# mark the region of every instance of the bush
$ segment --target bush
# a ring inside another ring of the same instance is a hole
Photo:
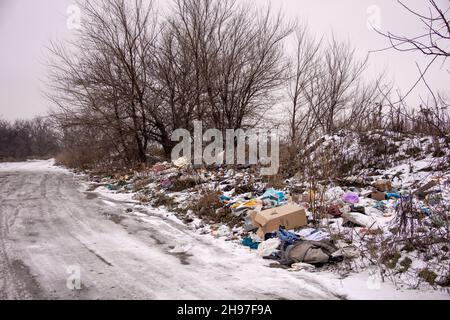
[[[29,159],[47,159],[53,157],[60,147],[59,142],[58,135],[49,119],[36,118],[31,120],[20,120],[10,123],[0,119],[0,161],[23,161]]]
[[[434,285],[437,277],[437,274],[430,270],[426,268],[419,271],[418,276],[425,281],[431,285]]]
[[[388,253],[390,252],[386,253],[382,256],[381,261],[384,265],[390,269],[394,269],[397,265],[398,262],[401,257],[400,253],[396,252],[394,252]]]
[[[399,271],[402,273],[408,271],[412,264],[412,260],[409,258],[407,257],[405,258],[401,261],[400,262],[400,266],[402,267]]]
[[[96,167],[98,168],[103,158],[103,154],[98,150],[95,151],[87,148],[83,148],[83,150],[78,150],[74,149],[70,150],[67,149],[57,154],[55,160],[56,164],[65,166],[70,168],[86,170],[87,169],[92,169]]]

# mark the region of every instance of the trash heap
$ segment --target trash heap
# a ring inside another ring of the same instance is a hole
[[[376,219],[372,215],[376,214],[375,209],[366,214],[364,206],[357,206],[360,202],[360,196],[353,192],[346,192],[338,187],[327,190],[324,203],[319,205],[318,209],[324,214],[318,221],[314,221],[314,216],[310,209],[313,203],[318,202],[319,191],[315,190],[307,190],[294,201],[292,196],[286,196],[285,192],[269,189],[259,198],[250,200],[235,207],[238,208],[251,204],[251,208],[246,207],[245,224],[245,230],[251,234],[242,240],[242,244],[257,250],[262,258],[277,260],[280,266],[297,269],[305,268],[310,270],[328,263],[342,262],[345,258],[350,259],[358,257],[359,253],[357,247],[343,241],[335,241],[333,235],[337,235],[345,228],[358,228],[362,230],[378,230],[379,226]],[[227,197],[228,203],[241,203],[237,200],[232,200]],[[319,222],[327,222],[322,227]],[[380,211],[380,217],[385,216]]]
[[[358,183],[352,184],[355,179],[349,178],[342,183],[318,184],[313,190],[308,183],[294,178],[284,181],[283,188],[276,188],[264,181],[255,168],[193,168],[187,159],[181,158],[171,163],[161,162],[138,172],[112,177],[95,178],[94,187],[102,186],[114,192],[133,193],[134,199],[154,207],[161,207],[171,212],[199,233],[234,241],[248,247],[264,259],[273,260],[270,266],[298,270],[313,270],[318,267],[343,268],[345,272],[359,271],[369,266],[377,266],[384,276],[418,278],[431,285],[448,285],[450,278],[448,267],[449,253],[450,172],[424,175],[388,170],[358,178]],[[417,282],[412,282],[411,286],[417,286]]]
[[[223,195],[219,197],[225,206],[230,206],[235,214],[243,215],[245,221],[245,230],[248,234],[240,241],[243,245],[255,250],[265,259],[275,260],[271,266],[299,270],[313,270],[324,265],[335,266],[337,262],[343,262],[357,269],[369,265],[378,265],[385,276],[400,277],[414,279],[433,285],[448,286],[450,277],[448,266],[448,223],[450,216],[449,177],[431,177],[414,188],[405,189],[400,185],[394,185],[390,179],[375,179],[369,188],[341,187],[336,186],[306,191],[300,195],[291,195],[286,192],[268,188],[261,196],[253,198],[246,195],[232,197]],[[428,256],[428,250],[433,251],[432,257]],[[422,248],[417,251],[414,247]]]

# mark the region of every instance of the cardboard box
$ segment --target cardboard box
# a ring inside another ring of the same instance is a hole
[[[392,182],[388,180],[383,179],[375,181],[372,185],[379,191],[382,192],[386,192],[391,191],[393,187],[392,186]]]
[[[385,192],[375,191],[371,193],[371,198],[377,201],[381,201],[386,200],[386,198],[387,194]]]
[[[278,230],[282,226],[289,230],[308,225],[307,224],[307,220],[306,213],[304,209],[294,204],[287,205],[262,211],[257,213],[254,217],[254,222],[259,225],[259,228],[257,234],[260,238],[264,239],[265,234]]]

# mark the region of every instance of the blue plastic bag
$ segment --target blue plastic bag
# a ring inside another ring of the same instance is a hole
[[[258,242],[252,241],[254,240],[249,237],[247,237],[242,240],[242,245],[249,247],[252,249],[256,250],[258,247],[260,243]]]
[[[272,188],[268,189],[267,189],[265,193],[261,196],[261,199],[270,199],[276,201],[276,204],[279,205],[284,201],[285,201],[285,194],[283,191],[279,191]]]

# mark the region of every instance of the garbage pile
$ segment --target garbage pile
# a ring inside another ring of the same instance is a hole
[[[246,168],[237,169],[217,168],[211,169],[193,168],[187,159],[181,158],[171,163],[165,162],[158,163],[142,171],[123,176],[97,179],[96,186],[103,186],[114,192],[132,193],[135,199],[155,207],[164,207],[201,234],[209,234],[239,243],[253,250],[262,258],[274,261],[270,266],[298,270],[313,270],[318,267],[354,263],[384,264],[395,273],[406,274],[404,261],[412,260],[410,270],[429,276],[430,272],[436,274],[431,284],[442,283],[448,269],[448,227],[450,207],[450,174],[437,176],[431,175],[425,179],[401,179],[387,171],[365,177],[364,186],[317,185],[315,189],[310,188],[307,183],[292,178],[285,182],[283,188],[275,188],[263,181],[256,169]],[[435,233],[437,241],[432,245],[442,251],[424,263],[429,246],[421,250],[404,251],[412,231],[416,235]],[[225,219],[210,219],[212,214]],[[396,257],[395,265],[392,258]]]
[[[428,279],[424,280],[430,284],[448,284],[448,271],[444,268],[448,260],[448,224],[450,216],[449,186],[450,178],[444,182],[441,178],[433,177],[413,188],[404,188],[400,185],[394,185],[390,179],[375,179],[369,188],[344,188],[337,186],[306,191],[300,195],[291,195],[286,191],[267,189],[261,196],[253,198],[248,195],[241,195],[233,197],[223,195],[219,197],[225,206],[232,206],[234,214],[242,215],[245,220],[245,230],[248,234],[241,240],[241,244],[257,251],[259,256],[278,263],[270,265],[295,270],[310,270],[327,265],[334,265],[338,262],[347,261],[381,263],[394,274],[405,273],[405,265],[412,261],[418,266],[413,270],[414,276],[436,272],[433,283]],[[423,234],[426,240],[432,239],[430,233],[436,234],[436,245],[442,248],[441,254],[435,254],[436,258],[430,263],[422,264],[420,252],[405,251],[405,247],[410,241],[410,232],[415,228],[415,236]],[[407,219],[401,217],[405,207],[415,210],[416,216],[411,216],[409,210]],[[394,250],[398,258],[394,266],[389,257]],[[398,232],[409,224],[416,224],[403,231],[403,237]],[[371,246],[378,247],[378,252],[374,251],[369,254]]]

